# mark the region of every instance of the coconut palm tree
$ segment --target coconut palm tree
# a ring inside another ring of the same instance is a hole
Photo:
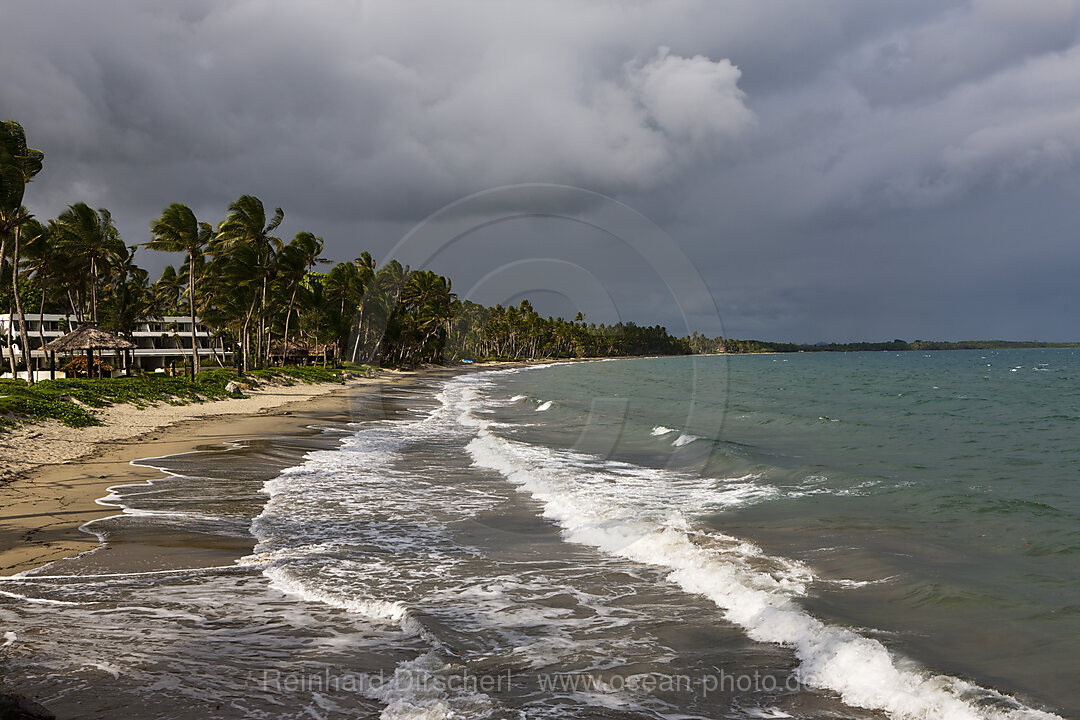
[[[32,217],[22,203],[26,186],[41,170],[44,155],[41,151],[27,147],[25,133],[21,125],[13,120],[0,121],[0,278],[3,278],[3,268],[7,244],[10,237],[13,247],[13,258],[11,279],[13,298],[19,317],[20,332],[28,374],[28,383],[33,383],[30,367],[28,342],[18,285],[19,246],[22,225]],[[13,378],[16,372],[15,359],[11,349],[11,338],[9,332],[8,341],[9,357]]]
[[[364,323],[364,319],[368,296],[368,290],[372,288],[374,282],[376,263],[372,256],[367,252],[363,252],[360,257],[354,260],[357,272],[355,279],[357,287],[358,314],[356,322],[354,345],[351,356],[352,362],[357,362],[361,345],[367,346],[367,328]]]
[[[445,342],[448,322],[452,317],[454,296],[449,279],[430,271],[425,270],[411,272],[401,292],[400,307],[405,318],[404,326],[406,330],[400,340],[399,356],[402,361],[413,364],[427,360],[439,362]],[[437,339],[431,348],[428,344]]]
[[[50,221],[49,225],[31,228],[30,224],[23,230],[26,238],[24,253],[26,260],[24,264],[24,277],[30,280],[31,286],[39,292],[38,323],[40,345],[44,347],[46,341],[44,333],[44,313],[46,304],[56,278],[61,259],[55,241],[55,221]]]
[[[178,314],[185,288],[183,280],[178,274],[175,267],[167,264],[163,270],[161,276],[153,283],[152,292],[156,302],[163,314],[172,315]]]
[[[289,244],[284,247],[278,257],[281,277],[289,295],[283,333],[283,343],[285,350],[282,354],[282,366],[285,362],[290,336],[290,322],[297,296],[303,281],[310,270],[320,263],[327,262],[325,258],[319,257],[324,247],[323,239],[308,232],[299,232]]]
[[[251,272],[253,267],[257,267],[259,260],[256,250],[251,245],[241,244],[226,249],[216,237],[208,249],[213,259],[206,265],[200,290],[201,303],[208,320],[221,327],[231,327],[240,346],[238,367],[241,373],[248,371],[251,348],[250,337],[251,323],[255,316],[260,297],[261,274]]]
[[[275,257],[282,247],[282,241],[271,234],[279,227],[283,219],[283,209],[276,208],[273,216],[268,222],[263,202],[252,195],[243,195],[230,205],[226,219],[218,226],[217,237],[221,250],[228,252],[240,246],[247,245],[254,251],[256,262],[250,269],[259,277],[261,285],[259,303],[256,363],[260,363],[266,346],[266,326],[267,294],[275,269]]]
[[[98,297],[103,280],[111,264],[128,253],[108,209],[94,210],[85,203],[81,202],[70,206],[58,216],[56,223],[57,240],[71,260],[74,276],[83,278],[86,285],[85,291],[89,298],[89,317],[91,322],[98,323]],[[81,305],[87,302],[84,295]]]
[[[199,342],[196,327],[197,306],[196,301],[197,269],[202,265],[206,248],[214,234],[212,226],[205,222],[199,222],[191,209],[182,203],[172,203],[163,211],[162,215],[151,223],[152,240],[145,245],[150,249],[165,252],[184,252],[187,256],[188,278],[187,282],[188,300],[191,324],[192,364],[193,372],[198,373],[200,369]]]
[[[103,320],[102,327],[130,337],[138,322],[157,315],[157,304],[148,282],[149,274],[135,263],[135,256],[138,246],[125,246],[122,252],[115,256],[109,270],[109,281],[105,287],[107,293],[102,297]]]

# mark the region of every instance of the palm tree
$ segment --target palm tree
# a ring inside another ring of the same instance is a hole
[[[39,338],[41,349],[46,343],[44,328],[44,312],[46,303],[58,260],[54,241],[53,222],[46,226],[33,219],[24,224],[22,232],[26,239],[23,255],[26,259],[24,265],[23,276],[39,294],[38,321]]]
[[[299,232],[288,245],[284,247],[278,258],[289,296],[284,326],[283,339],[283,350],[281,364],[284,365],[287,353],[290,335],[290,323],[297,295],[308,272],[319,263],[327,261],[319,256],[324,246],[323,239],[308,232]]]
[[[256,264],[250,268],[260,277],[261,289],[259,300],[258,351],[256,357],[258,363],[265,348],[267,292],[275,270],[274,260],[282,245],[282,241],[271,235],[280,225],[283,219],[283,209],[276,208],[273,216],[268,222],[263,202],[252,195],[243,195],[230,205],[227,217],[218,228],[217,238],[223,251],[230,251],[242,245],[248,245],[255,253]]]
[[[454,295],[451,291],[451,282],[446,278],[429,270],[410,272],[401,294],[400,305],[406,318],[407,331],[400,340],[399,356],[401,360],[413,364],[426,360],[439,361],[445,344],[447,325],[452,316]],[[429,348],[429,343],[440,335],[434,347]]]
[[[153,283],[152,293],[159,308],[163,314],[173,315],[178,314],[184,289],[184,284],[175,267],[167,264],[158,280]]]
[[[150,249],[165,252],[182,252],[187,254],[188,277],[187,286],[191,326],[192,360],[193,374],[200,371],[199,344],[196,328],[196,268],[201,265],[206,248],[213,236],[213,228],[209,223],[199,222],[189,207],[181,203],[172,203],[165,209],[160,217],[151,223],[152,240],[145,245]]]
[[[123,247],[123,252],[116,255],[109,269],[109,282],[106,287],[107,293],[102,300],[104,321],[102,327],[130,337],[138,321],[157,315],[157,304],[148,282],[149,274],[135,263],[136,246]]]
[[[26,186],[41,170],[44,154],[40,151],[27,147],[25,133],[21,125],[13,120],[0,121],[0,278],[2,278],[6,247],[9,237],[13,240],[12,291],[19,318],[20,332],[28,375],[28,383],[34,383],[30,368],[28,341],[18,288],[19,243],[22,225],[31,217],[22,203]],[[8,333],[9,357],[13,378],[16,372],[14,356],[11,352],[11,337]]]
[[[247,372],[250,349],[250,326],[259,302],[260,275],[252,272],[252,268],[257,267],[259,260],[257,253],[251,246],[242,244],[226,249],[216,237],[209,247],[212,260],[205,268],[201,290],[202,305],[209,321],[232,328],[240,345],[238,368],[241,373]]]
[[[366,348],[367,336],[367,329],[364,324],[364,318],[368,295],[368,291],[374,284],[376,262],[368,252],[363,252],[360,257],[354,260],[357,271],[356,277],[358,300],[358,314],[355,332],[356,336],[351,357],[352,362],[357,362],[359,350],[362,343]]]
[[[56,220],[57,239],[72,261],[74,274],[84,279],[88,285],[90,322],[98,323],[98,295],[103,276],[116,259],[125,256],[127,252],[108,210],[103,208],[95,211],[85,203],[81,202],[70,206]]]
[[[337,346],[343,350],[349,339],[354,311],[358,305],[363,289],[357,264],[344,262],[336,265],[326,274],[323,284],[323,292],[327,308],[327,319]]]

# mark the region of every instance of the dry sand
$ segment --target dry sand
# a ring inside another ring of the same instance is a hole
[[[288,406],[303,402],[306,411],[314,402],[324,405],[343,404],[345,395],[355,388],[384,384],[403,374],[392,373],[372,379],[349,380],[345,385],[321,384],[266,385],[243,399],[229,399],[182,406],[161,405],[140,410],[130,405],[116,405],[101,412],[104,425],[78,429],[69,428],[52,421],[0,435],[0,574],[12,574],[98,547],[98,538],[77,529],[90,520],[115,514],[118,510],[94,502],[108,494],[107,486],[162,477],[159,470],[129,464],[132,460],[170,455],[203,446],[263,437],[295,429],[298,421],[288,415]]]

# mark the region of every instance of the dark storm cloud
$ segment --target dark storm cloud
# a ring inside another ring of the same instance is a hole
[[[46,151],[46,166],[26,197],[36,213],[49,218],[79,199],[112,209],[128,242],[144,242],[147,224],[169,201],[185,201],[208,220],[219,220],[228,202],[248,191],[286,209],[286,235],[307,228],[326,236],[331,253],[344,259],[367,249],[380,256],[422,219],[464,196],[505,184],[540,182],[575,185],[625,201],[664,228],[710,284],[730,333],[800,339],[996,336],[1059,338],[1080,336],[1073,285],[1052,290],[1080,265],[1080,251],[1069,235],[1078,224],[1076,168],[1080,153],[1080,57],[1077,2],[1071,0],[869,3],[864,0],[675,2],[576,2],[160,3],[8,2],[0,29],[0,114],[24,123],[32,144]],[[620,316],[676,324],[682,315],[638,258],[603,255],[597,234],[550,222],[488,230],[439,261],[463,289],[492,270],[484,260],[580,254],[620,301]]]

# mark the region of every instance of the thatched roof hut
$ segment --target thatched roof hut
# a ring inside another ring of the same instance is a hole
[[[46,344],[45,349],[51,351],[70,353],[97,350],[128,350],[136,347],[133,343],[115,334],[104,331],[91,324],[86,323],[81,325],[75,330]]]
[[[120,350],[125,351],[133,349],[137,346],[119,335],[104,331],[89,323],[83,323],[75,330],[46,344],[43,348],[47,351],[67,353],[86,352],[85,372],[87,376],[102,376],[105,368],[100,359],[100,350]],[[99,359],[95,362],[94,355],[94,350],[99,351]],[[126,351],[124,355],[125,363],[123,367],[127,368],[127,356]],[[77,369],[73,367],[76,377],[80,374]]]
[[[275,342],[270,345],[269,354],[271,357],[302,358],[308,357],[311,353],[308,345],[290,341],[287,345],[281,342]]]

